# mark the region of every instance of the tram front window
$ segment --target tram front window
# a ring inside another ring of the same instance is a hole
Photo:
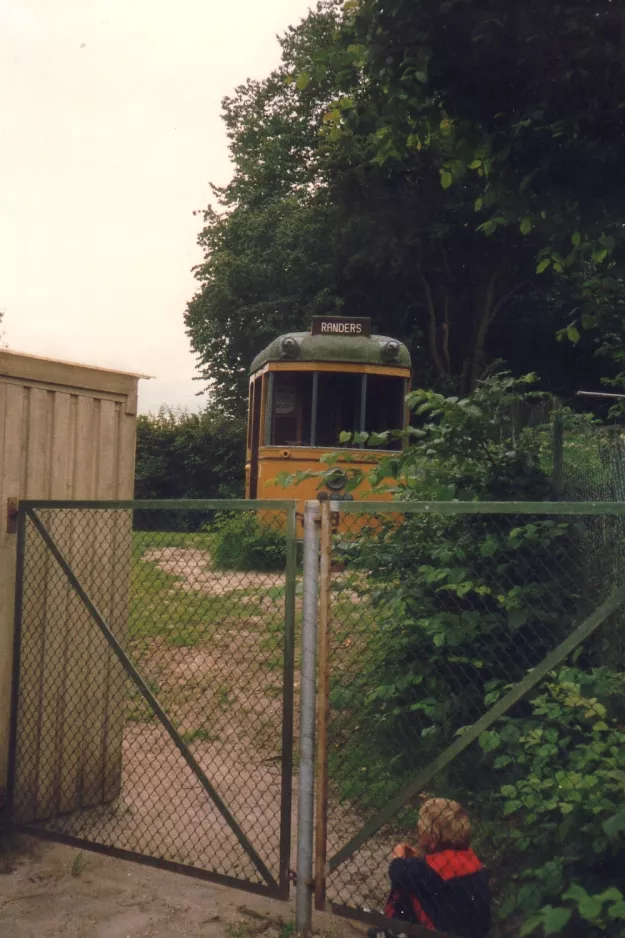
[[[315,446],[324,447],[334,447],[339,445],[341,431],[357,432],[361,429],[360,421],[362,386],[362,375],[349,373],[320,372],[318,379],[318,399]]]
[[[403,429],[405,418],[404,404],[405,388],[405,382],[403,378],[384,375],[367,375],[367,384],[365,426],[366,430],[371,433],[380,433],[390,430]],[[392,449],[401,449],[401,440],[391,440],[385,448]]]
[[[323,371],[316,374],[316,419],[313,419],[313,391],[315,379],[312,372],[275,373],[272,393],[270,446],[314,446],[322,448],[340,447],[340,434],[344,431],[354,433],[364,429],[371,434],[404,428],[404,379],[397,376]],[[383,448],[394,449],[401,448],[400,440],[392,440]],[[258,421],[259,413],[255,413],[254,421]],[[258,388],[253,400],[256,404]]]
[[[311,442],[312,404],[312,372],[302,373],[276,374],[273,392],[273,409],[271,431],[271,445],[282,446],[309,446]]]

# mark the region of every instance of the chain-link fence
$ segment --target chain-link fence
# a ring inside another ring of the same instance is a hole
[[[326,896],[337,912],[376,921],[375,914],[403,919],[390,928],[424,935],[436,930],[468,938],[485,936],[489,914],[494,938],[531,934],[618,938],[625,928],[625,847],[625,666],[613,650],[621,645],[625,628],[625,580],[598,576],[584,546],[596,529],[614,556],[624,556],[623,505],[428,503],[369,507],[342,503],[333,534],[329,624],[328,815]]]
[[[303,592],[314,629],[317,581],[319,596],[320,667],[319,775],[317,826],[315,893],[344,915],[402,919],[400,931],[421,935],[438,931],[465,938],[483,938],[491,914],[493,938],[511,938],[527,934],[620,938],[625,918],[625,793],[625,667],[615,650],[623,646],[625,587],[617,566],[595,554],[623,559],[625,505],[560,503],[337,503],[332,534],[328,502],[322,506],[321,567],[316,571],[317,539]],[[294,636],[301,603],[297,582],[294,502],[52,504],[25,502],[20,509],[15,701],[10,798],[12,819],[20,829],[282,897],[288,895],[295,669],[300,666]]]
[[[288,895],[291,805],[295,588],[295,503],[205,502],[176,507],[163,503],[56,505],[23,502],[21,509],[17,668],[11,808],[14,821],[24,830],[280,895]]]
[[[556,414],[553,421],[554,479],[556,489],[564,501],[597,502],[625,502],[625,436],[621,426],[608,427],[578,420],[572,426],[565,416]],[[595,518],[578,527],[579,549],[584,554],[586,579],[590,586],[601,590],[625,581],[625,554],[619,547],[625,540],[625,515]],[[609,641],[614,657],[621,658],[625,652],[625,636],[621,633],[610,636]]]

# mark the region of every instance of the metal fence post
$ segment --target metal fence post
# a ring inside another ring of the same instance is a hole
[[[26,512],[23,505],[19,504],[17,519],[17,553],[15,591],[12,681],[11,692],[10,736],[9,743],[7,789],[2,821],[0,828],[10,826],[14,820],[16,774],[17,770],[17,758],[20,680],[23,604],[24,596],[24,574],[26,547]]]
[[[559,499],[562,495],[563,485],[563,462],[564,456],[563,452],[564,436],[563,416],[559,413],[555,415],[553,426],[553,478],[552,476],[553,488],[555,497]]]
[[[329,707],[329,636],[332,534],[331,506],[327,496],[323,501],[320,494],[320,513],[321,517],[320,534],[319,597],[318,626],[318,684],[316,761],[317,769],[315,847],[315,908],[322,911],[325,907],[328,810],[328,729]]]
[[[305,503],[304,522],[303,590],[303,603],[300,694],[300,750],[298,812],[296,914],[296,930],[304,936],[310,933],[312,918],[314,799],[314,758],[317,624],[319,566],[319,503],[313,499]]]

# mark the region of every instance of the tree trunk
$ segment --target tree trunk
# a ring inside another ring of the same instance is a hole
[[[493,319],[495,292],[498,272],[494,272],[489,278],[484,290],[475,325],[473,338],[469,352],[464,361],[461,379],[461,393],[467,395],[473,390],[479,377],[484,356],[484,349],[489,327]]]

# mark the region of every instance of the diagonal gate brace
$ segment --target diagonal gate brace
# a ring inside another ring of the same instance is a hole
[[[109,626],[88,595],[55,542],[34,510],[27,508],[27,514],[52,555],[63,571],[71,585],[117,657],[126,672],[159,719],[189,767],[205,791],[209,796],[249,857],[268,885],[274,890],[278,890],[278,884],[203,771],[169,717],[147,685],[136,670]]]

